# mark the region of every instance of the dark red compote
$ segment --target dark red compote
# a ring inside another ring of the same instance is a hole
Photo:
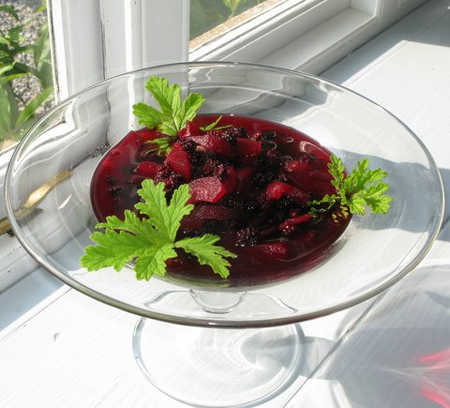
[[[219,124],[221,128],[203,132],[200,127],[212,123],[219,115],[199,115],[181,132],[167,157],[160,157],[154,152],[149,152],[149,141],[164,136],[157,131],[145,129],[131,132],[105,155],[94,174],[91,187],[91,193],[94,212],[101,222],[110,214],[123,218],[124,209],[132,209],[138,200],[137,191],[145,178],[151,178],[156,182],[165,182],[167,199],[179,185],[189,183],[194,211],[183,219],[178,238],[198,236],[208,232],[221,236],[220,244],[237,255],[231,262],[230,275],[226,284],[237,285],[252,285],[272,282],[293,276],[314,266],[323,258],[325,250],[342,234],[350,219],[333,219],[330,212],[314,219],[309,213],[308,200],[320,199],[326,194],[335,193],[327,167],[331,154],[314,140],[292,128],[265,120],[224,114]],[[211,272],[210,267],[201,267],[194,258],[179,250],[179,258],[167,261],[167,274],[191,281],[217,281],[222,279]]]

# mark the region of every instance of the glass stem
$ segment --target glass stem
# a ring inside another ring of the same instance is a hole
[[[198,305],[205,311],[210,313],[219,314],[223,314],[228,313],[241,303],[247,292],[227,292],[205,291],[191,289],[190,291],[193,298]]]

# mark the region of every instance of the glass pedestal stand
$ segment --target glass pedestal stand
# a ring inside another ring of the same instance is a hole
[[[141,318],[136,325],[133,335],[133,352],[138,365],[145,376],[156,387],[169,396],[181,402],[200,407],[240,407],[256,405],[272,398],[283,391],[297,378],[302,356],[303,333],[299,325],[290,325],[267,328],[247,329],[205,328],[176,325],[145,318]],[[214,296],[207,292],[191,291],[191,295],[205,311],[217,313],[227,313],[232,310],[233,299],[225,296],[222,309]],[[235,294],[236,304],[245,305],[245,294]]]

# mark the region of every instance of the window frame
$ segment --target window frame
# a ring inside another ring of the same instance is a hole
[[[221,37],[212,40],[190,52],[190,61],[218,60],[259,63],[269,65],[279,65],[290,69],[307,71],[314,74],[318,74],[399,19],[427,0],[302,0],[286,0],[254,18],[228,31]],[[335,39],[336,31],[340,32]],[[359,19],[354,18],[359,13]]]

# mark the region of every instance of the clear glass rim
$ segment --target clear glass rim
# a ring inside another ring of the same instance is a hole
[[[60,102],[35,123],[16,146],[8,166],[5,177],[4,194],[5,204],[8,217],[15,235],[23,247],[38,263],[64,283],[86,295],[103,303],[140,316],[176,324],[201,327],[246,328],[270,327],[296,323],[320,317],[349,308],[369,299],[390,287],[414,269],[425,257],[439,233],[444,216],[445,204],[443,182],[437,166],[429,151],[417,135],[402,121],[386,109],[368,98],[343,86],[307,73],[267,65],[233,62],[209,61],[207,62],[184,62],[147,67],[121,74],[95,84]],[[118,300],[88,287],[62,272],[49,263],[33,250],[26,240],[20,226],[15,218],[11,200],[10,184],[15,161],[34,132],[42,123],[62,106],[84,94],[122,77],[136,73],[174,67],[205,68],[209,66],[214,67],[238,67],[283,73],[292,77],[311,79],[320,83],[326,84],[344,92],[356,95],[381,110],[394,119],[404,128],[423,151],[439,184],[440,204],[436,211],[437,215],[428,239],[414,258],[395,275],[358,295],[338,303],[327,305],[315,311],[303,313],[300,311],[288,316],[253,320],[249,319],[235,320],[231,319],[203,318],[171,315],[154,311]]]

